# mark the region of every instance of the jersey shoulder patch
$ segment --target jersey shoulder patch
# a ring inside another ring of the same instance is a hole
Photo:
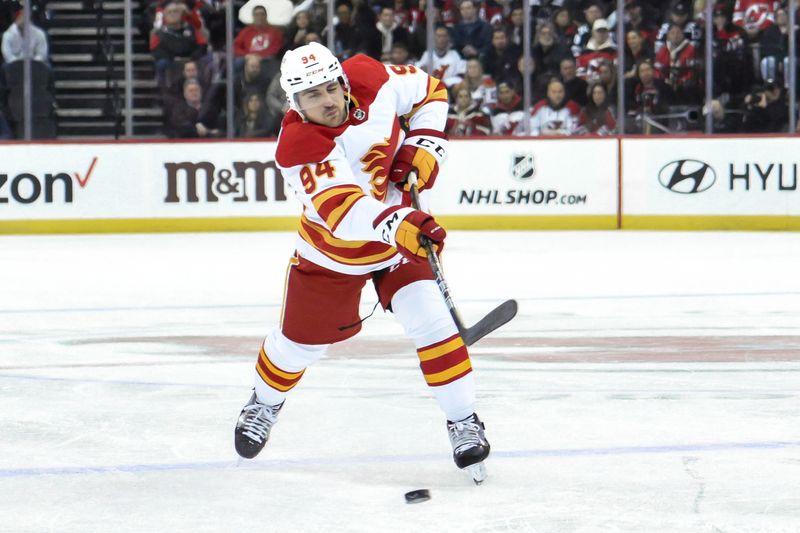
[[[375,99],[378,92],[385,84],[389,80],[389,75],[384,64],[368,56],[362,54],[358,54],[344,61],[342,65],[343,69],[346,74],[351,87],[350,92],[355,104],[359,107],[368,107]]]
[[[335,147],[335,137],[341,133],[341,128],[329,128],[304,121],[296,111],[290,110],[286,115],[283,120],[276,151],[276,161],[280,167],[287,168],[304,164],[322,162]]]

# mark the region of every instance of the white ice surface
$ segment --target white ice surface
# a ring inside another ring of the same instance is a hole
[[[291,233],[0,237],[0,532],[161,532],[328,531],[731,532],[800,532],[800,235],[791,233],[451,232],[446,253],[447,275],[463,315],[470,324],[507,297],[520,300],[520,316],[472,349],[481,415],[493,446],[488,480],[478,488],[452,464],[442,417],[419,373],[415,353],[390,315],[377,312],[358,335],[309,370],[288,401],[267,449],[255,460],[238,467],[231,441],[235,419],[249,392],[259,340],[277,320]],[[664,362],[690,345],[711,338],[728,338],[735,361]],[[430,488],[432,500],[418,505],[404,504],[403,493],[416,488]],[[617,360],[595,359],[602,339],[610,338]],[[772,361],[757,349],[765,342],[778,342],[782,353]],[[376,301],[369,287],[364,293],[362,314]]]

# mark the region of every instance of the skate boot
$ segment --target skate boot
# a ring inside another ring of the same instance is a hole
[[[259,402],[254,391],[248,402],[243,408],[238,419],[235,430],[235,449],[240,456],[247,459],[252,459],[262,450],[269,438],[270,430],[276,422],[283,403],[276,406],[268,406]]]
[[[490,452],[490,446],[484,434],[484,425],[475,413],[462,420],[454,422],[447,420],[448,433],[453,449],[453,457],[456,464],[459,468],[468,472],[476,484],[482,483],[487,475],[483,462],[488,456]]]

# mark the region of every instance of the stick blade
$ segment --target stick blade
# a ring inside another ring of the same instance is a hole
[[[518,309],[518,305],[516,300],[507,300],[494,309],[473,326],[462,332],[462,337],[466,345],[471,345],[487,335],[510,321],[516,316]]]

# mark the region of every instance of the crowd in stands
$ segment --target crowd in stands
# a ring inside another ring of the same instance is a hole
[[[24,81],[23,66],[25,55],[24,43],[25,13],[22,5],[16,0],[0,0],[0,32],[1,36],[0,53],[0,140],[24,137]],[[54,138],[56,134],[54,96],[54,87],[49,62],[49,44],[46,29],[45,0],[32,1],[30,8],[31,18],[30,24],[29,55],[31,61],[32,137],[37,138]]]
[[[232,0],[236,15],[234,58],[235,136],[276,136],[287,105],[278,81],[279,63],[284,51],[314,41],[326,44],[332,30],[335,53],[342,61],[361,52],[386,63],[413,64],[444,80],[450,96],[449,133],[453,136],[611,134],[620,130],[617,120],[622,117],[625,132],[667,133],[702,129],[709,113],[716,133],[786,132],[789,124],[788,85],[789,76],[788,45],[790,32],[787,0],[624,0],[624,13],[616,13],[616,0],[531,0],[530,109],[524,109],[523,0],[433,0],[436,20],[430,53],[426,41],[426,0],[334,0],[335,19],[327,21],[327,0],[292,0],[293,12],[289,24],[273,25],[265,4],[255,0]],[[148,36],[164,110],[164,133],[171,137],[211,137],[227,135],[225,41],[226,0],[142,0],[146,15],[140,27]],[[18,0],[0,0],[3,63],[0,69],[0,138],[19,127],[19,103],[8,96],[19,83],[22,16]],[[31,60],[48,68],[46,24],[41,21],[43,0],[33,0]],[[712,24],[713,100],[705,102],[705,25]],[[706,2],[713,2],[711,21],[705,20]],[[617,42],[617,25],[623,24],[624,43]],[[624,103],[624,114],[616,113],[620,93]],[[620,86],[617,71],[622,66],[624,83]]]
[[[445,82],[452,102],[446,128],[451,136],[514,135],[538,135],[612,134],[618,131],[617,96],[624,91],[624,131],[654,133],[702,130],[707,112],[713,116],[714,132],[753,133],[787,131],[789,121],[787,96],[789,19],[785,0],[725,0],[714,3],[712,21],[705,21],[705,0],[625,0],[624,13],[616,13],[616,2],[584,0],[531,0],[530,109],[524,109],[523,9],[520,0],[435,0],[436,22],[431,50],[427,51],[425,0],[335,0],[335,19],[328,25],[325,0],[295,0],[292,21],[286,26],[271,26],[266,7],[250,2],[242,8],[252,11],[252,24],[238,28],[234,44],[235,66],[236,136],[276,136],[287,105],[277,79],[282,52],[313,41],[326,44],[331,26],[334,33],[334,52],[342,61],[361,52],[385,63],[414,64]],[[210,36],[215,12],[207,0],[158,0],[155,4],[151,46],[164,92],[172,102],[166,104],[166,133],[172,137],[224,135],[224,40]],[[714,85],[712,102],[705,102],[705,23],[713,24]],[[624,86],[618,86],[618,47],[624,51]],[[624,43],[616,42],[616,25],[623,24]],[[188,63],[197,77],[184,74]]]

